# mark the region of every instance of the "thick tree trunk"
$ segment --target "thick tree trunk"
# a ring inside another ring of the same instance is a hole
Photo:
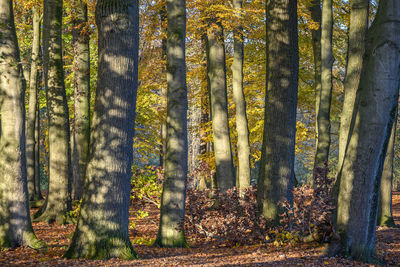
[[[397,0],[380,0],[378,11],[375,19],[368,33],[366,48],[359,87],[359,100],[357,105],[354,126],[350,134],[341,172],[339,192],[337,205],[336,228],[341,238],[339,242],[331,244],[331,254],[339,253],[346,254],[357,260],[371,262],[375,253],[375,232],[377,220],[377,212],[379,189],[384,160],[397,105],[400,82],[400,6]]]
[[[243,69],[244,53],[243,36],[242,31],[243,31],[241,23],[243,22],[241,12],[243,0],[233,0],[233,6],[236,10],[238,15],[241,20],[237,29],[234,34],[234,56],[232,68],[232,76],[233,96],[236,108],[236,127],[238,135],[238,167],[237,178],[238,184],[236,185],[241,192],[250,186],[250,155],[249,134],[246,110],[246,103],[244,94],[243,79]]]
[[[380,193],[378,211],[378,219],[377,223],[381,226],[395,227],[395,224],[392,212],[392,192],[393,170],[393,166],[394,150],[396,134],[397,123],[397,119],[398,115],[396,110],[396,115],[394,120],[392,129],[388,145],[384,163],[380,187]]]
[[[321,84],[321,19],[322,15],[321,6],[321,0],[312,0],[310,8],[311,13],[311,17],[314,22],[317,23],[318,28],[312,30],[312,41],[314,61],[314,78],[315,100],[315,133],[316,131],[315,139],[318,140],[318,122],[317,118],[318,118],[320,102]]]
[[[72,159],[73,168],[72,198],[76,200],[82,198],[83,188],[83,180],[85,175],[89,151],[90,125],[90,50],[89,43],[90,39],[87,22],[87,4],[81,0],[74,0],[74,13],[73,22],[74,26],[73,35],[74,59],[75,87],[75,100],[74,104],[75,108],[74,123]]]
[[[29,246],[37,249],[43,245],[36,237],[33,231],[31,223],[28,200],[25,146],[25,90],[22,80],[22,68],[20,62],[19,49],[15,30],[12,0],[0,0],[0,28],[1,32],[0,41],[0,73],[0,112],[2,116],[1,122],[3,134],[0,141],[0,248],[20,246]]]
[[[188,108],[187,97],[185,53],[186,19],[185,0],[167,0],[167,15],[168,19],[167,32],[167,75],[168,89],[167,98],[168,102],[167,111],[167,147],[165,161],[166,170],[165,168],[162,198],[159,230],[155,244],[162,247],[184,247],[188,246],[185,240],[183,227],[185,211],[185,201],[187,180],[188,164],[187,120],[187,112]]]
[[[356,105],[356,101],[357,91],[359,86],[361,73],[363,62],[363,57],[365,50],[365,40],[368,27],[369,0],[352,0],[351,3],[350,24],[348,46],[348,53],[346,73],[346,78],[344,88],[344,100],[340,124],[339,141],[338,172],[339,173],[342,166],[352,124],[354,123],[353,112]]]
[[[221,24],[213,19],[210,20],[207,32],[207,46],[206,44],[208,66],[207,66],[209,81],[212,123],[216,168],[216,174],[217,186],[219,190],[224,191],[234,187],[236,182],[233,164],[230,137],[229,132],[228,109],[227,97],[226,76],[225,51],[223,28]]]
[[[332,68],[334,60],[332,49],[333,12],[332,8],[332,0],[322,0],[322,5],[321,40],[321,87],[318,112],[317,114],[317,125],[318,131],[316,150],[314,162],[314,179],[321,175],[326,176],[327,174],[327,167],[329,153],[330,141],[330,113],[332,90]],[[315,180],[313,184],[317,184]]]
[[[133,155],[133,144],[136,98],[138,82],[138,45],[139,9],[137,0],[121,0],[117,1],[99,0],[96,5],[96,21],[99,37],[98,43],[99,47],[98,79],[91,134],[90,159],[87,168],[85,180],[85,190],[83,194],[80,214],[76,230],[69,248],[65,256],[71,258],[105,259],[114,257],[125,259],[134,259],[136,255],[129,239],[129,215],[131,168]]]
[[[266,87],[264,132],[260,170],[258,181],[258,200],[259,210],[265,218],[272,220],[275,224],[279,223],[280,204],[287,200],[291,204],[294,174],[294,162],[296,123],[297,95],[298,83],[298,69],[299,63],[298,52],[296,0],[271,0],[266,7],[267,17],[266,28],[267,46]]]
[[[40,198],[39,196],[40,192],[36,192],[35,181],[35,147],[36,143],[35,134],[36,112],[37,106],[38,84],[38,70],[40,50],[40,38],[41,18],[39,14],[38,8],[34,7],[32,11],[33,15],[33,38],[32,43],[31,66],[29,88],[29,105],[27,122],[26,137],[26,147],[27,169],[28,191],[30,200],[35,200]]]
[[[35,215],[36,219],[41,221],[63,223],[67,222],[67,214],[71,209],[71,179],[70,140],[69,115],[66,97],[64,82],[62,46],[62,16],[63,4],[62,0],[44,0],[44,29],[43,33],[44,51],[44,62],[45,80],[47,92],[47,107],[49,123],[49,188],[47,197],[45,203]]]

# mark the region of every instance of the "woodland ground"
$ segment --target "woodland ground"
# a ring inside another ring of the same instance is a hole
[[[229,247],[217,242],[206,242],[193,237],[187,237],[191,248],[185,249],[165,249],[155,248],[145,244],[151,242],[157,234],[159,213],[154,205],[149,205],[144,208],[149,212],[149,216],[136,222],[136,230],[130,230],[131,238],[135,250],[141,258],[133,261],[109,260],[105,261],[69,260],[61,258],[70,242],[70,238],[74,229],[75,225],[63,225],[39,223],[33,223],[33,227],[37,236],[48,244],[48,249],[35,250],[28,248],[19,248],[0,251],[0,266],[170,266],[174,265],[197,266],[306,266],[369,266],[358,262],[341,258],[328,258],[321,255],[324,247],[316,243],[298,244],[291,246],[276,247],[272,244],[263,244]],[[376,246],[379,257],[388,266],[400,266],[400,228],[385,228],[379,227],[377,231],[377,239]],[[396,224],[400,225],[400,192],[395,192],[393,196],[393,208]]]

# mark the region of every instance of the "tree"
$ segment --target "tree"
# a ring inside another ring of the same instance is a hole
[[[32,53],[31,54],[31,64],[29,88],[29,107],[26,128],[27,135],[26,136],[26,148],[27,170],[28,187],[29,197],[30,200],[36,200],[41,198],[41,194],[36,190],[35,183],[36,172],[35,171],[35,162],[36,158],[35,147],[38,141],[35,137],[36,125],[36,114],[38,94],[38,77],[39,73],[38,69],[40,56],[40,40],[41,17],[38,8],[34,7],[32,10],[33,16],[32,20],[33,28]]]
[[[279,223],[280,205],[285,201],[292,202],[292,193],[294,174],[294,158],[295,146],[298,70],[299,64],[297,30],[297,0],[272,0],[267,2],[266,9],[267,14],[266,29],[267,56],[266,67],[266,85],[264,131],[260,171],[258,181],[258,190],[257,199],[260,212],[265,218],[270,219],[275,223]]]
[[[0,100],[1,123],[2,135],[0,141],[0,248],[20,246],[28,246],[34,248],[39,248],[44,245],[35,235],[32,228],[29,209],[26,166],[25,143],[25,100],[24,102],[25,90],[22,80],[22,68],[20,62],[18,43],[15,29],[12,0],[0,0],[0,70]]]
[[[83,0],[74,0],[73,2],[74,12],[72,21],[74,26],[73,33],[74,65],[75,80],[74,89],[75,89],[74,96],[74,112],[73,141],[72,162],[73,172],[72,195],[73,199],[80,199],[83,192],[83,179],[85,174],[89,151],[90,125],[90,48],[89,43],[90,39],[88,26],[87,5]]]
[[[133,143],[138,70],[139,5],[137,0],[99,0],[96,5],[96,22],[99,36],[98,45],[99,49],[98,78],[91,134],[90,157],[86,172],[85,183],[79,219],[71,244],[65,256],[71,258],[107,259],[113,257],[125,259],[134,259],[136,255],[129,239],[129,214],[131,169],[133,153]]]
[[[242,25],[243,19],[243,15],[241,15],[242,4],[243,0],[234,0],[233,5],[240,20],[237,28],[234,33],[234,58],[232,68],[232,78],[233,96],[236,108],[236,125],[238,136],[238,140],[237,144],[238,148],[238,165],[237,180],[238,182],[237,187],[242,191],[250,186],[250,155],[249,134],[246,110],[246,103],[244,94],[243,79],[244,48],[243,41],[243,35],[242,33],[243,29]]]
[[[395,224],[392,212],[392,196],[393,166],[394,150],[396,134],[397,119],[398,115],[396,110],[396,113],[391,132],[386,154],[384,162],[381,180],[380,189],[380,193],[378,211],[378,225],[383,226],[394,227]]]
[[[209,81],[211,114],[212,118],[213,141],[213,146],[215,154],[217,188],[222,191],[224,191],[234,187],[236,182],[232,158],[231,142],[230,140],[228,118],[226,75],[225,52],[224,36],[222,24],[213,16],[208,22],[206,49],[207,51],[207,72]]]
[[[187,96],[185,55],[186,10],[185,0],[167,0],[167,80],[168,84],[167,101],[167,141],[165,163],[165,169],[161,207],[160,224],[157,239],[155,244],[162,247],[187,247],[184,235],[183,223],[185,211],[185,204],[188,164],[187,120],[187,109],[188,111]]]
[[[353,116],[353,112],[356,102],[357,90],[359,87],[362,65],[363,65],[363,57],[365,50],[365,40],[368,27],[369,4],[370,0],[352,0],[350,3],[351,7],[350,16],[350,24],[348,46],[348,54],[346,72],[346,76],[344,88],[344,99],[342,112],[341,116],[339,138],[338,174],[340,171],[343,161],[351,130],[352,121],[354,120]]]
[[[332,68],[334,60],[332,49],[332,39],[333,21],[332,0],[322,0],[322,10],[321,33],[321,43],[320,47],[321,59],[321,88],[319,94],[320,99],[316,102],[320,103],[316,113],[317,121],[317,142],[314,166],[314,176],[319,173],[325,176],[327,175],[326,167],[328,162],[329,150],[331,138],[330,137],[330,114],[332,91]]]
[[[330,254],[343,254],[348,255],[357,260],[371,262],[375,253],[375,237],[377,218],[377,211],[380,182],[386,152],[398,102],[398,90],[400,86],[400,29],[399,25],[400,13],[400,7],[396,0],[380,0],[378,9],[375,19],[367,34],[367,41],[360,81],[358,88],[359,96],[354,112],[354,125],[351,130],[340,176],[339,193],[337,203],[336,228],[341,240],[331,243]]]
[[[71,173],[69,116],[64,81],[63,61],[62,46],[62,24],[63,0],[44,0],[44,29],[43,33],[45,82],[47,97],[47,107],[49,123],[49,185],[48,194],[44,204],[39,211],[35,214],[35,219],[50,222],[56,221],[59,224],[67,222],[67,213],[72,210],[71,201],[71,184],[70,177]]]

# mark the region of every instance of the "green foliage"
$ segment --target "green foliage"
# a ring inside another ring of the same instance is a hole
[[[131,201],[150,201],[155,204],[159,207],[160,205],[160,199],[162,187],[162,173],[161,169],[153,166],[145,166],[144,168],[136,165],[132,165],[132,171],[133,175],[131,181],[132,190],[131,193]]]

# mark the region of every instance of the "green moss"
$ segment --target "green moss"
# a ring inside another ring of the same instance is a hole
[[[393,217],[383,216],[379,222],[378,225],[381,226],[392,227],[396,227],[396,225]]]
[[[172,237],[161,237],[159,233],[157,237],[157,238],[153,245],[153,246],[157,247],[172,248],[189,248],[189,246],[185,239],[184,232],[179,232],[178,234]]]
[[[44,242],[37,238],[33,231],[26,231],[23,236],[24,244],[25,245],[31,248],[35,249],[39,249],[47,247],[47,246]]]

